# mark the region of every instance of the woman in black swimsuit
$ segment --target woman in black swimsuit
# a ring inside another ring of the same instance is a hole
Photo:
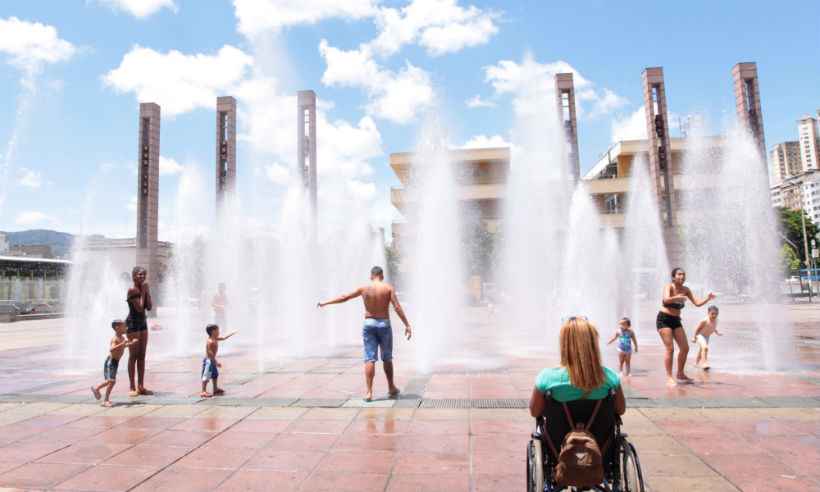
[[[683,269],[676,268],[671,271],[672,282],[664,286],[662,306],[657,316],[656,325],[659,334],[666,349],[664,362],[669,384],[674,386],[678,383],[692,383],[692,379],[686,376],[684,369],[689,349],[687,338],[681,320],[681,311],[685,306],[685,300],[690,300],[696,307],[700,307],[716,297],[711,291],[705,300],[697,300],[689,288],[685,286],[686,275]],[[673,342],[677,344],[679,351],[677,361],[677,373],[674,379],[672,375],[674,348]]]
[[[146,279],[146,269],[136,266],[132,271],[133,286],[130,287],[127,293],[127,301],[129,312],[126,320],[128,340],[139,340],[136,344],[129,347],[128,371],[130,384],[129,396],[148,395],[153,393],[144,387],[145,362],[148,336],[146,313],[153,308],[149,285]],[[137,373],[137,383],[135,386],[135,368]]]

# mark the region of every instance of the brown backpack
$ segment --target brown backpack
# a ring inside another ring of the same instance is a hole
[[[557,464],[554,471],[554,476],[558,485],[563,486],[590,487],[601,484],[604,478],[603,461],[603,452],[609,444],[607,440],[602,449],[589,430],[596,417],[602,401],[598,400],[587,423],[574,423],[566,403],[562,403],[571,430],[565,435],[559,453],[556,449],[547,431],[545,434],[549,445],[553,453],[557,458]]]

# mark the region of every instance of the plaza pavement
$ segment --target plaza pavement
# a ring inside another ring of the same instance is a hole
[[[58,346],[63,332],[61,319],[0,325],[0,487],[16,489],[103,490],[213,490],[508,491],[525,489],[525,446],[534,423],[524,408],[537,372],[558,359],[520,355],[482,369],[452,366],[425,373],[410,368],[408,351],[397,353],[397,384],[404,390],[401,400],[360,401],[363,386],[358,346],[344,346],[331,356],[281,359],[261,373],[251,348],[240,348],[223,356],[222,382],[227,395],[205,400],[198,398],[200,356],[150,358],[147,385],[158,393],[151,397],[128,398],[125,359],[121,366],[112,409],[104,409],[93,402],[88,386],[100,380],[100,371],[67,371]],[[632,376],[623,382],[629,401],[623,429],[637,448],[648,486],[654,491],[820,490],[820,306],[788,306],[788,314],[795,323],[797,368],[785,373],[715,369],[708,373],[690,371],[698,383],[669,389],[665,384],[660,344],[644,335]],[[741,332],[742,309],[727,308],[722,330]],[[715,361],[729,352],[731,343],[713,348]],[[386,393],[381,373],[377,373],[376,396]],[[163,334],[155,332],[154,343],[160,344]],[[612,366],[613,354],[607,350],[607,363]]]

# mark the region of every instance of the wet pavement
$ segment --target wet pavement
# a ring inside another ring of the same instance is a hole
[[[449,366],[428,374],[415,371],[397,354],[397,384],[404,390],[400,400],[386,400],[383,378],[377,373],[375,402],[365,403],[359,398],[363,387],[358,346],[341,347],[332,357],[282,358],[260,372],[253,351],[240,347],[222,357],[224,398],[199,399],[198,374],[202,356],[151,358],[150,347],[147,386],[157,392],[153,397],[128,398],[126,364],[122,361],[112,409],[96,405],[88,388],[102,375],[95,371],[67,371],[57,342],[62,335],[60,319],[0,325],[0,487],[29,489],[90,490],[371,490],[509,491],[525,489],[524,451],[533,422],[524,408],[538,370],[557,361],[521,355],[483,369]],[[794,321],[798,363],[788,372],[735,371],[720,367],[732,345],[715,343],[712,372],[689,370],[697,383],[670,388],[666,385],[660,344],[647,336],[633,362],[633,375],[623,381],[629,400],[623,428],[637,448],[650,490],[820,490],[820,346],[820,307],[802,305],[787,310]],[[729,311],[724,330],[741,330]],[[615,356],[608,350],[605,357],[611,367]]]

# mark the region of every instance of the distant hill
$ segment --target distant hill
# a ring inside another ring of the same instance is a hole
[[[74,238],[73,234],[51,230],[36,229],[14,232],[5,232],[9,246],[28,245],[50,245],[54,255],[60,257],[64,257],[70,254]]]

